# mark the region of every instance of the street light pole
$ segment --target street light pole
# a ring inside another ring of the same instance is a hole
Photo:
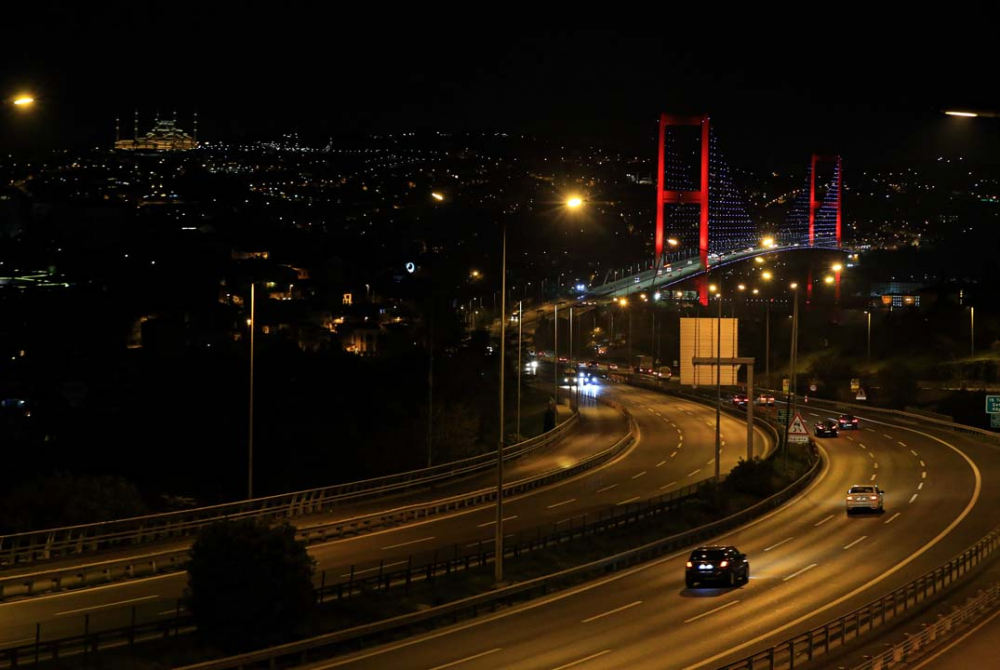
[[[249,404],[248,458],[248,499],[253,499],[253,435],[254,383],[255,320],[255,284],[251,281],[251,306],[250,329],[250,381]]]
[[[793,294],[793,315],[790,360],[790,386],[789,384],[790,398],[785,402],[789,412],[786,415],[786,421],[784,435],[784,452],[785,470],[787,474],[788,452],[788,434],[791,418],[795,411],[796,401],[796,375],[797,353],[798,323],[798,299],[797,284],[792,284]]]
[[[970,305],[970,357],[974,357],[975,353],[974,340],[974,307]]]
[[[715,438],[715,480],[718,484],[720,477],[721,433],[721,322],[722,314],[721,283],[716,296],[718,303],[717,336],[716,346],[717,352],[716,370],[717,372],[717,396],[716,415]]]
[[[554,378],[554,402],[557,407],[559,403],[558,394],[558,337],[558,300],[554,305],[554,333],[553,352]],[[557,411],[556,422],[558,415]]]
[[[518,318],[518,343],[517,386],[517,411],[516,428],[517,440],[521,441],[521,385],[522,363],[522,330],[523,312],[522,301],[519,301]]]
[[[867,333],[866,356],[866,367],[870,367],[871,341],[871,311],[866,310],[867,320]]]
[[[506,292],[505,288],[506,270],[506,225],[503,226],[501,289],[500,353],[499,432],[497,462],[496,520],[495,527],[495,582],[501,582],[503,577],[503,539],[504,535],[502,526],[503,516],[503,463],[505,435],[504,422],[505,339],[506,311]]]
[[[766,385],[768,389],[772,389],[770,374],[770,334],[769,330],[770,312],[770,299],[768,299],[766,305],[766,337],[765,335],[766,343],[765,368]]]

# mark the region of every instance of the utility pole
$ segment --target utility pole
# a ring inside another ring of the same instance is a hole
[[[254,365],[255,343],[255,331],[256,327],[255,318],[255,284],[251,281],[251,306],[250,329],[250,377],[249,410],[248,455],[248,499],[253,499],[253,436],[254,432],[253,423],[254,397]]]
[[[716,414],[715,437],[715,482],[718,483],[720,478],[721,442],[721,322],[722,314],[721,281],[720,282],[719,292],[715,295],[718,302],[717,336],[716,343],[717,355],[716,359],[717,383],[717,397]]]
[[[502,316],[500,322],[500,369],[499,402],[499,433],[497,459],[496,523],[495,528],[495,582],[501,582],[503,577],[503,540],[504,536],[502,524],[503,518],[503,463],[505,436],[504,418],[505,338],[506,293],[505,289],[506,269],[506,227],[504,223],[503,230],[501,288],[501,304]]]
[[[521,390],[522,360],[522,330],[523,312],[522,301],[519,301],[518,316],[518,343],[517,386],[517,411],[516,428],[517,440],[521,441]]]

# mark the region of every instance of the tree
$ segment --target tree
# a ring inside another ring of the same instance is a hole
[[[295,528],[288,524],[273,528],[253,520],[216,523],[202,531],[192,547],[187,594],[188,607],[194,615],[199,632],[207,641],[227,651],[240,651],[272,645],[288,640],[309,615],[315,603],[312,579],[314,560],[309,556],[304,543],[295,539]]]
[[[143,515],[147,510],[134,484],[121,477],[106,475],[79,475],[57,472],[23,482],[12,488],[0,501],[0,532],[19,532],[64,526],[98,522]]]

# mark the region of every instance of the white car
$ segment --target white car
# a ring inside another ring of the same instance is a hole
[[[880,489],[878,485],[854,485],[849,490],[846,497],[846,509],[848,516],[854,511],[865,511],[882,512],[884,508],[884,491]]]

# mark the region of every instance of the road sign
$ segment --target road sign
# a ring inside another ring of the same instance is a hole
[[[788,416],[788,408],[777,408],[777,419],[779,424],[783,424],[787,422]]]
[[[994,413],[990,415],[991,421],[991,428],[1000,428],[1000,413]]]
[[[816,384],[812,384],[809,386],[809,390],[813,392],[814,392],[817,390],[817,386]]]
[[[808,443],[808,432],[803,419],[799,413],[796,413],[792,420],[788,430],[788,441],[791,443]]]
[[[863,401],[868,399],[864,390],[859,388],[856,395],[856,400]]]
[[[986,412],[991,414],[995,414],[1000,413],[1000,395],[986,395]]]
[[[850,388],[852,393],[857,393],[860,389],[860,378],[851,378],[851,384]]]
[[[786,394],[789,392],[790,386],[790,380],[787,378],[783,378],[782,383],[782,392]]]

